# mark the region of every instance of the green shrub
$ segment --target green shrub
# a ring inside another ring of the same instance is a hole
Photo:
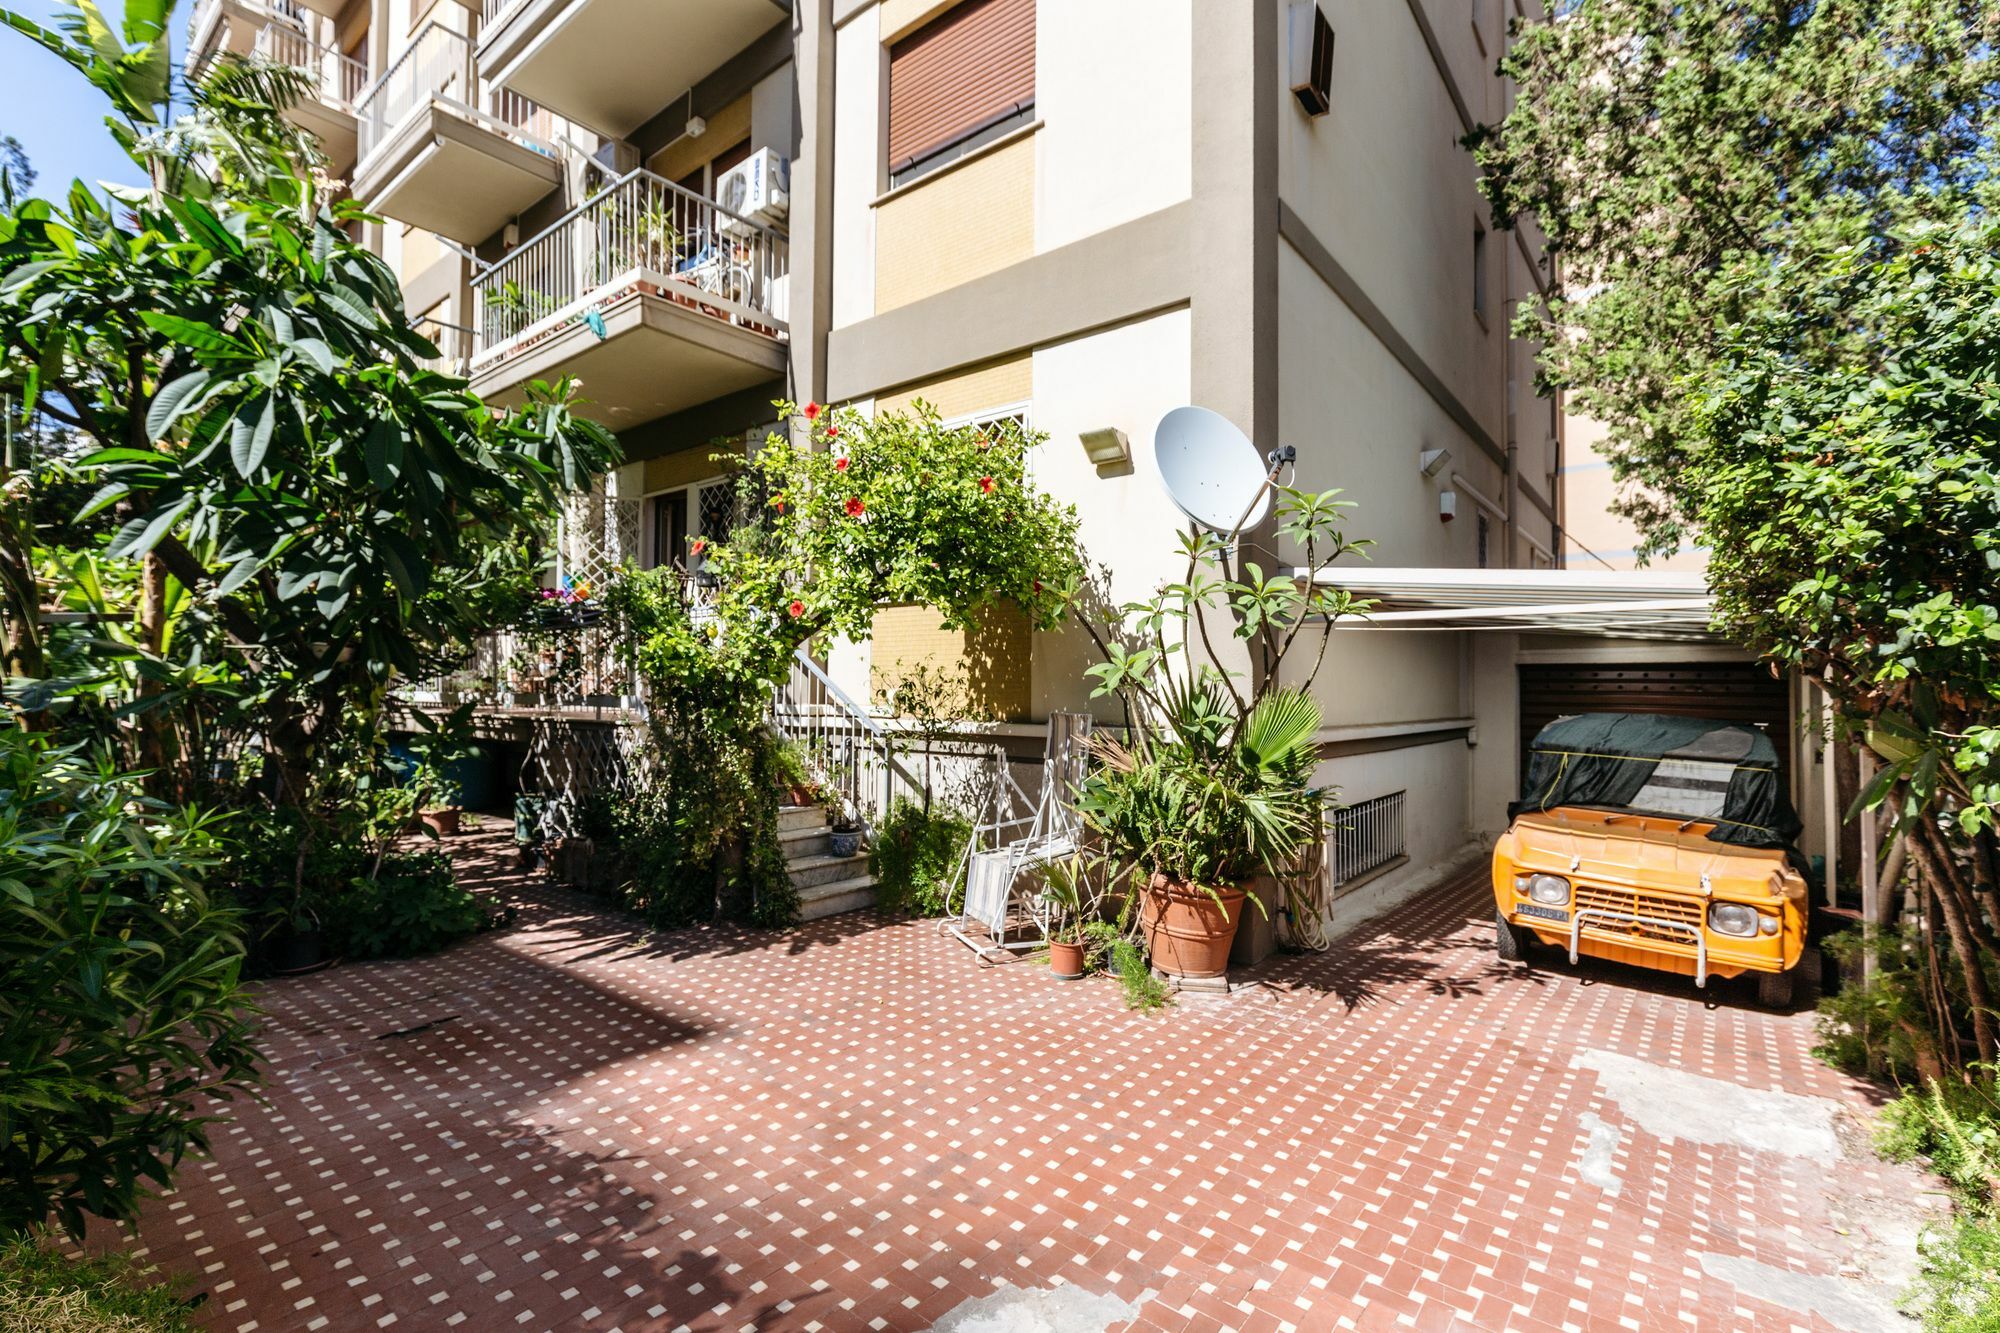
[[[53,1218],[78,1235],[88,1215],[127,1220],[191,1149],[205,1149],[210,1107],[257,1080],[257,1062],[239,982],[245,947],[236,914],[211,905],[203,878],[220,860],[216,820],[193,810],[176,810],[142,796],[138,781],[28,733],[0,730],[0,1233],[24,1230]]]
[[[946,895],[972,832],[969,822],[951,812],[935,807],[928,813],[915,801],[897,800],[875,834],[869,856],[869,869],[877,884],[877,902],[882,908],[924,916],[938,916],[946,913]]]
[[[1908,1305],[1928,1329],[1944,1333],[1987,1333],[2000,1327],[2000,1101],[1989,1082],[1932,1081],[1926,1091],[1906,1091],[1884,1110],[1877,1147],[1894,1160],[1922,1157],[1952,1185],[1959,1207],[1955,1218],[1928,1228],[1920,1243],[1921,1273]],[[1983,1067],[1973,1066],[1975,1080],[1981,1077]]]
[[[385,855],[376,874],[354,873],[327,887],[317,898],[316,910],[331,952],[352,959],[413,956],[438,951],[483,928],[488,917],[481,900],[457,883],[449,858],[440,851]]]
[[[186,1304],[165,1287],[154,1285],[159,1273],[122,1255],[69,1258],[23,1237],[0,1244],[0,1333],[193,1333],[195,1326]]]

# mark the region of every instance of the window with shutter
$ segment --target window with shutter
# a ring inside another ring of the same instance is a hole
[[[889,55],[888,159],[891,185],[906,183],[1031,120],[1035,95],[1035,0],[965,0],[925,26],[892,44]]]

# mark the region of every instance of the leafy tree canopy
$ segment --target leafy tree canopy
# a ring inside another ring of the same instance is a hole
[[[1638,522],[1647,552],[1667,552],[1700,534],[1700,497],[1680,481],[1698,434],[1682,384],[1702,380],[1720,352],[1718,333],[1774,304],[1803,315],[1809,307],[1788,287],[1734,281],[1737,263],[1801,261],[1863,248],[1877,254],[1900,245],[1904,222],[1952,215],[1990,165],[2000,61],[2000,9],[1986,0],[1821,0],[1779,5],[1747,0],[1571,0],[1549,6],[1554,18],[1519,22],[1501,68],[1519,89],[1507,117],[1471,136],[1498,221],[1533,218],[1555,262],[1553,297],[1545,306],[1523,305],[1517,331],[1542,343],[1545,378],[1606,426],[1623,512]],[[1813,310],[1816,339],[1835,339],[1857,326],[1845,311]]]

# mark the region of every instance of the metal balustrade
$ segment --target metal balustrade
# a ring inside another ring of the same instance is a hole
[[[633,289],[678,299],[717,316],[784,337],[788,276],[788,244],[780,233],[640,168],[619,178],[476,277],[478,357],[539,326],[550,327],[584,315],[588,307]]]
[[[559,156],[547,133],[552,121],[539,105],[502,88],[484,89],[475,72],[470,39],[429,19],[380,78],[356,99],[359,153],[364,160],[413,110],[434,101],[449,105],[454,113],[550,157]]]
[[[507,12],[520,4],[523,0],[482,0],[481,13],[481,26],[483,31],[488,29]]]
[[[416,330],[436,345],[439,356],[419,359],[419,364],[425,369],[462,376],[468,373],[473,347],[473,331],[469,326],[431,319],[421,319],[415,323]]]
[[[332,106],[351,109],[366,83],[366,68],[359,61],[313,40],[297,27],[289,23],[274,21],[259,27],[253,43],[253,54],[262,60],[305,70],[315,78],[318,100]]]
[[[899,756],[896,734],[845,694],[818,664],[802,650],[795,654],[786,680],[774,692],[769,718],[775,732],[783,739],[798,746],[812,772],[837,799],[843,809],[871,829],[876,828],[898,796],[921,801],[925,785],[909,771]]]
[[[1406,855],[1404,819],[1406,792],[1399,791],[1350,805],[1338,806],[1328,812],[1329,836],[1329,876],[1332,886],[1345,884]]]

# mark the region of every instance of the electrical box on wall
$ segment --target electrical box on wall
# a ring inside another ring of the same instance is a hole
[[[1335,35],[1327,18],[1315,0],[1294,0],[1288,9],[1287,56],[1288,81],[1292,92],[1306,114],[1315,117],[1326,114],[1330,110],[1331,74]]]

